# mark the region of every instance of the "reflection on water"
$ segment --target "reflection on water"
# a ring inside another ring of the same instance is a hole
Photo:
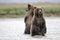
[[[25,35],[24,32],[25,24],[24,23],[24,19],[22,18],[4,18],[6,19],[1,18],[0,21],[0,40],[41,40],[39,39],[44,40],[60,40],[60,18],[45,18],[46,20],[47,29],[47,33],[46,36],[42,37],[44,36],[37,35],[32,37],[29,35]]]

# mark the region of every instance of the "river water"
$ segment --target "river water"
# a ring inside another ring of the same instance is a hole
[[[24,18],[0,18],[0,40],[60,40],[60,18],[56,17],[47,17],[45,18],[46,22],[47,31],[46,36],[42,36],[38,35],[32,37],[31,35],[25,35],[24,32],[25,26],[24,22]]]

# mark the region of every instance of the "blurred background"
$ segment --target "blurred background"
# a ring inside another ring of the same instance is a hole
[[[24,17],[24,16],[26,13],[25,14],[27,7],[28,2],[29,4],[33,4],[33,5],[42,7],[44,11],[44,16],[51,17],[51,16],[54,17],[60,17],[60,0],[0,0],[0,18],[4,18],[2,17],[7,18],[5,17],[11,18]]]

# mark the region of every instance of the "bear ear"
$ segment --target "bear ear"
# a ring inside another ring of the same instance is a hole
[[[28,4],[28,10],[30,10],[32,6],[33,5]]]
[[[36,7],[33,8],[36,9]]]
[[[28,7],[31,7],[30,3],[29,5],[28,3]]]

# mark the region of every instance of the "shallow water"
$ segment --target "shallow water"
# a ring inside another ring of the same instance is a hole
[[[22,18],[0,18],[0,40],[60,40],[60,18],[55,17],[57,18],[53,17],[52,19],[51,17],[47,18],[46,16],[45,20],[46,19],[47,32],[46,36],[43,36],[37,35],[33,37],[30,36],[32,35],[25,35],[24,32],[25,24],[24,23],[24,19]]]

